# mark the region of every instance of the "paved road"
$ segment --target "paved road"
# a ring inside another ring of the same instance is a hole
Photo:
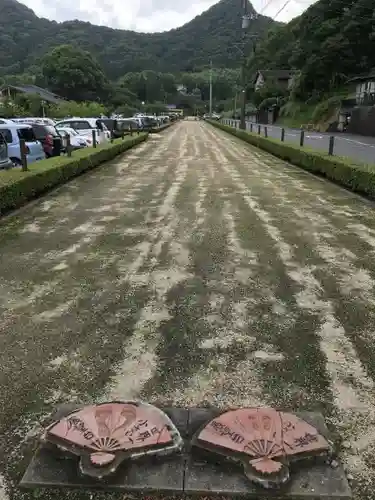
[[[375,138],[352,135],[348,134],[333,133],[324,133],[305,131],[304,145],[313,149],[328,152],[329,146],[330,136],[335,135],[334,152],[335,155],[346,157],[362,162],[371,164],[375,164]],[[285,129],[285,141],[298,144],[300,143],[300,130],[294,129]],[[281,135],[281,127],[277,126],[266,126],[270,136],[279,139]],[[264,127],[261,128],[263,133]]]
[[[1,239],[0,284],[0,452],[0,499],[24,499],[16,485],[27,463],[42,421],[56,404],[67,401],[101,401],[107,398],[137,398],[177,405],[276,405],[288,408],[323,411],[334,433],[344,441],[339,452],[351,476],[358,499],[374,499],[375,483],[374,447],[375,443],[375,356],[374,341],[375,229],[374,204],[274,158],[202,122],[182,122],[121,158],[72,182],[0,222]],[[38,494],[38,499],[89,499],[89,495],[70,493],[65,495],[52,492]]]
[[[375,164],[375,137],[369,137],[338,133],[323,133],[306,131],[305,136],[304,145],[319,151],[328,152],[330,136],[335,135],[334,154],[340,156],[349,158],[361,162],[371,164]],[[285,128],[285,141],[291,143],[299,145],[300,141],[300,129]],[[282,127],[275,125],[267,125],[268,136],[273,138],[280,139]],[[258,124],[253,124],[253,131],[258,133]],[[261,134],[264,135],[264,125],[261,125]],[[247,127],[250,131],[250,122],[248,122]]]

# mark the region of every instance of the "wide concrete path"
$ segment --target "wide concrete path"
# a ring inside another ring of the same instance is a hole
[[[374,390],[375,364],[375,211],[372,203],[278,160],[202,122],[182,122],[121,158],[81,177],[0,222],[0,456],[1,498],[24,499],[16,485],[27,463],[41,427],[37,424],[59,403],[73,400],[100,401],[106,398],[139,398],[176,405],[268,405],[323,411],[333,431],[341,438],[340,451],[359,498],[374,498],[375,395]],[[45,493],[37,498],[90,498],[73,492],[66,495]]]

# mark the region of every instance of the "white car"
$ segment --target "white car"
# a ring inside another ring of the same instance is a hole
[[[56,127],[57,130],[60,135],[64,138],[68,135],[70,136],[70,142],[72,147],[76,149],[83,148],[83,147],[92,146],[92,138],[89,139],[88,137],[82,136],[78,134],[78,132],[71,128],[65,127]]]
[[[17,123],[34,124],[36,124],[34,123],[52,126],[56,125],[55,124],[55,123],[52,119],[43,117],[45,118],[36,117],[34,118],[29,117],[25,118],[21,118],[13,119],[11,120]]]
[[[110,137],[110,133],[107,127],[102,123],[100,119],[90,118],[70,118],[59,122],[55,124],[56,128],[72,128],[77,131],[80,135],[92,140],[93,130],[96,134],[96,140],[98,144],[108,141]]]

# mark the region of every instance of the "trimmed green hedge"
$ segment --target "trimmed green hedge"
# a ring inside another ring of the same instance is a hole
[[[275,156],[291,163],[315,174],[321,175],[334,182],[359,193],[375,198],[375,166],[363,164],[353,162],[346,158],[335,156],[330,156],[326,154],[306,148],[301,148],[295,145],[285,143],[275,139],[263,137],[253,133],[233,128],[218,122],[209,120],[208,122],[214,126],[223,130]]]
[[[57,186],[66,182],[70,179],[83,173],[113,158],[147,139],[147,134],[143,133],[138,135],[128,136],[124,140],[120,139],[100,145],[96,149],[90,148],[86,148],[72,152],[72,157],[62,156],[44,160],[31,164],[28,171],[24,172],[17,168],[0,172],[0,215],[12,209],[18,208],[30,200]]]

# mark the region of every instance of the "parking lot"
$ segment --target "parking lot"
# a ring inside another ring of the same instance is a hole
[[[138,114],[129,118],[118,117],[110,119],[106,118],[68,118],[61,120],[54,120],[50,118],[28,118],[0,119],[0,171],[15,168],[26,168],[36,162],[66,154],[70,156],[74,151],[103,144],[111,140],[142,131],[158,130],[177,120],[177,115],[147,116],[142,114]]]

